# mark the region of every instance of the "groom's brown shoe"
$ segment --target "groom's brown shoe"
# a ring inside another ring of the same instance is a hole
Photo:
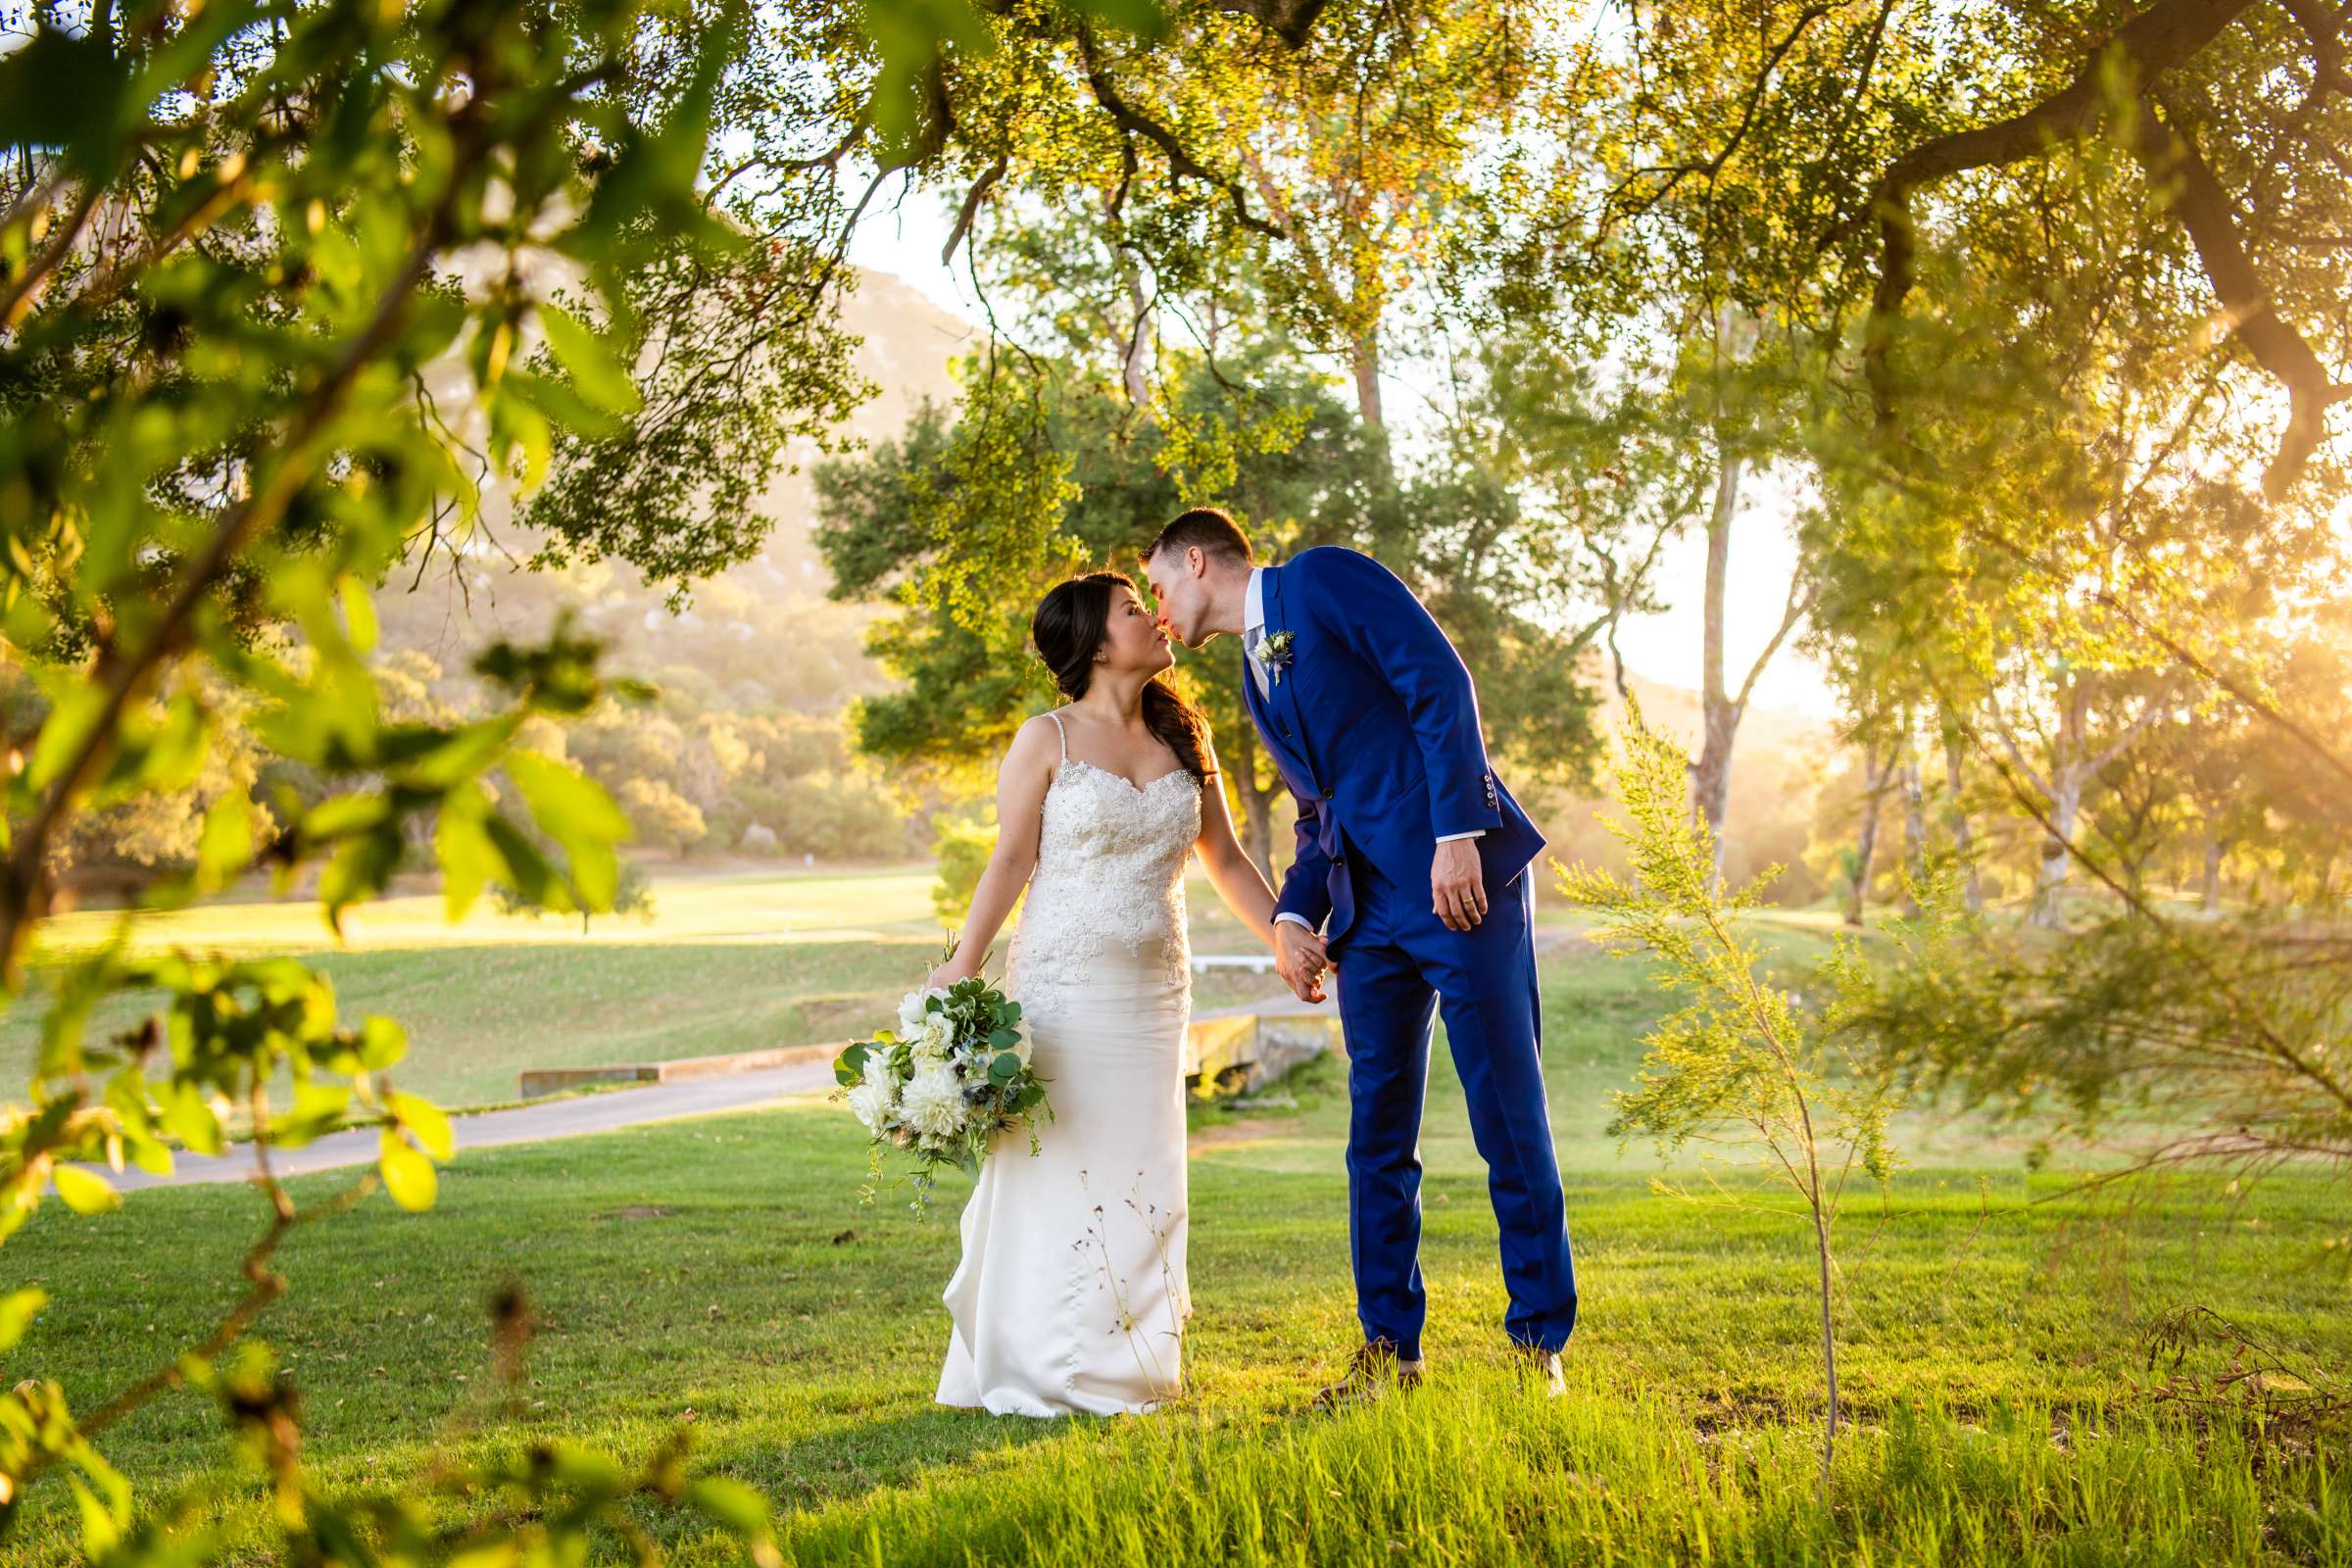
[[[1318,1391],[1312,1402],[1315,1409],[1326,1410],[1376,1399],[1392,1386],[1405,1391],[1417,1387],[1423,1377],[1423,1360],[1399,1358],[1396,1346],[1388,1341],[1372,1341],[1356,1348],[1346,1372],[1338,1381]]]
[[[1545,1397],[1563,1396],[1566,1393],[1560,1354],[1535,1346],[1513,1341],[1512,1351],[1521,1386]]]

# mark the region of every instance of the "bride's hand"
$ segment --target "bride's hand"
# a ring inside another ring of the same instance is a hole
[[[938,965],[925,978],[924,989],[948,990],[960,981],[972,977],[977,971],[976,965],[966,963],[961,952]]]

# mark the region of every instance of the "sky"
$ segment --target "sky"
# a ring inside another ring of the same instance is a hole
[[[1726,680],[1734,692],[1780,623],[1796,551],[1783,501],[1751,475],[1743,490],[1744,514],[1733,534],[1726,612]],[[1617,643],[1630,668],[1650,679],[1694,690],[1700,686],[1705,535],[1694,530],[1668,545],[1656,568],[1666,612],[1627,618],[1620,626]],[[848,257],[866,270],[893,274],[945,310],[975,323],[984,317],[967,275],[939,262],[949,226],[945,212],[918,192],[861,221],[855,232]],[[1818,718],[1836,717],[1837,705],[1819,662],[1786,644],[1758,681],[1751,707],[1784,710]],[[1383,403],[1401,422],[1427,404],[1421,389],[1396,376],[1384,376]]]

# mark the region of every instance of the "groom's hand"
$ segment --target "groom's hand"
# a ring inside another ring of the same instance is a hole
[[[1301,1001],[1319,1004],[1325,999],[1321,981],[1328,964],[1324,941],[1320,934],[1297,922],[1285,920],[1275,923],[1276,971]]]
[[[1438,843],[1432,864],[1433,909],[1449,929],[1466,932],[1479,924],[1487,911],[1488,903],[1483,884],[1483,868],[1475,839],[1458,839]]]

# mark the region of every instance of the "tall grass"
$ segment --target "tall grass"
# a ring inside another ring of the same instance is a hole
[[[1819,1505],[1817,1434],[1781,1425],[1709,1429],[1660,1401],[1577,1378],[1565,1399],[1532,1399],[1502,1370],[1455,1368],[1446,1384],[1334,1418],[1228,1420],[1202,1409],[1074,1429],[1059,1440],[1007,1448],[921,1483],[792,1518],[780,1545],[793,1563],[1031,1564],[1038,1568],[1329,1565],[1624,1563],[2060,1565],[2352,1561],[2352,1503],[2340,1454],[2322,1447],[2289,1459],[2230,1427],[2195,1433],[2154,1411],[2091,1425],[2073,1411],[2001,1406],[1976,1422],[1933,1409],[1898,1406],[1883,1425],[1855,1424],[1838,1451],[1835,1506]]]

